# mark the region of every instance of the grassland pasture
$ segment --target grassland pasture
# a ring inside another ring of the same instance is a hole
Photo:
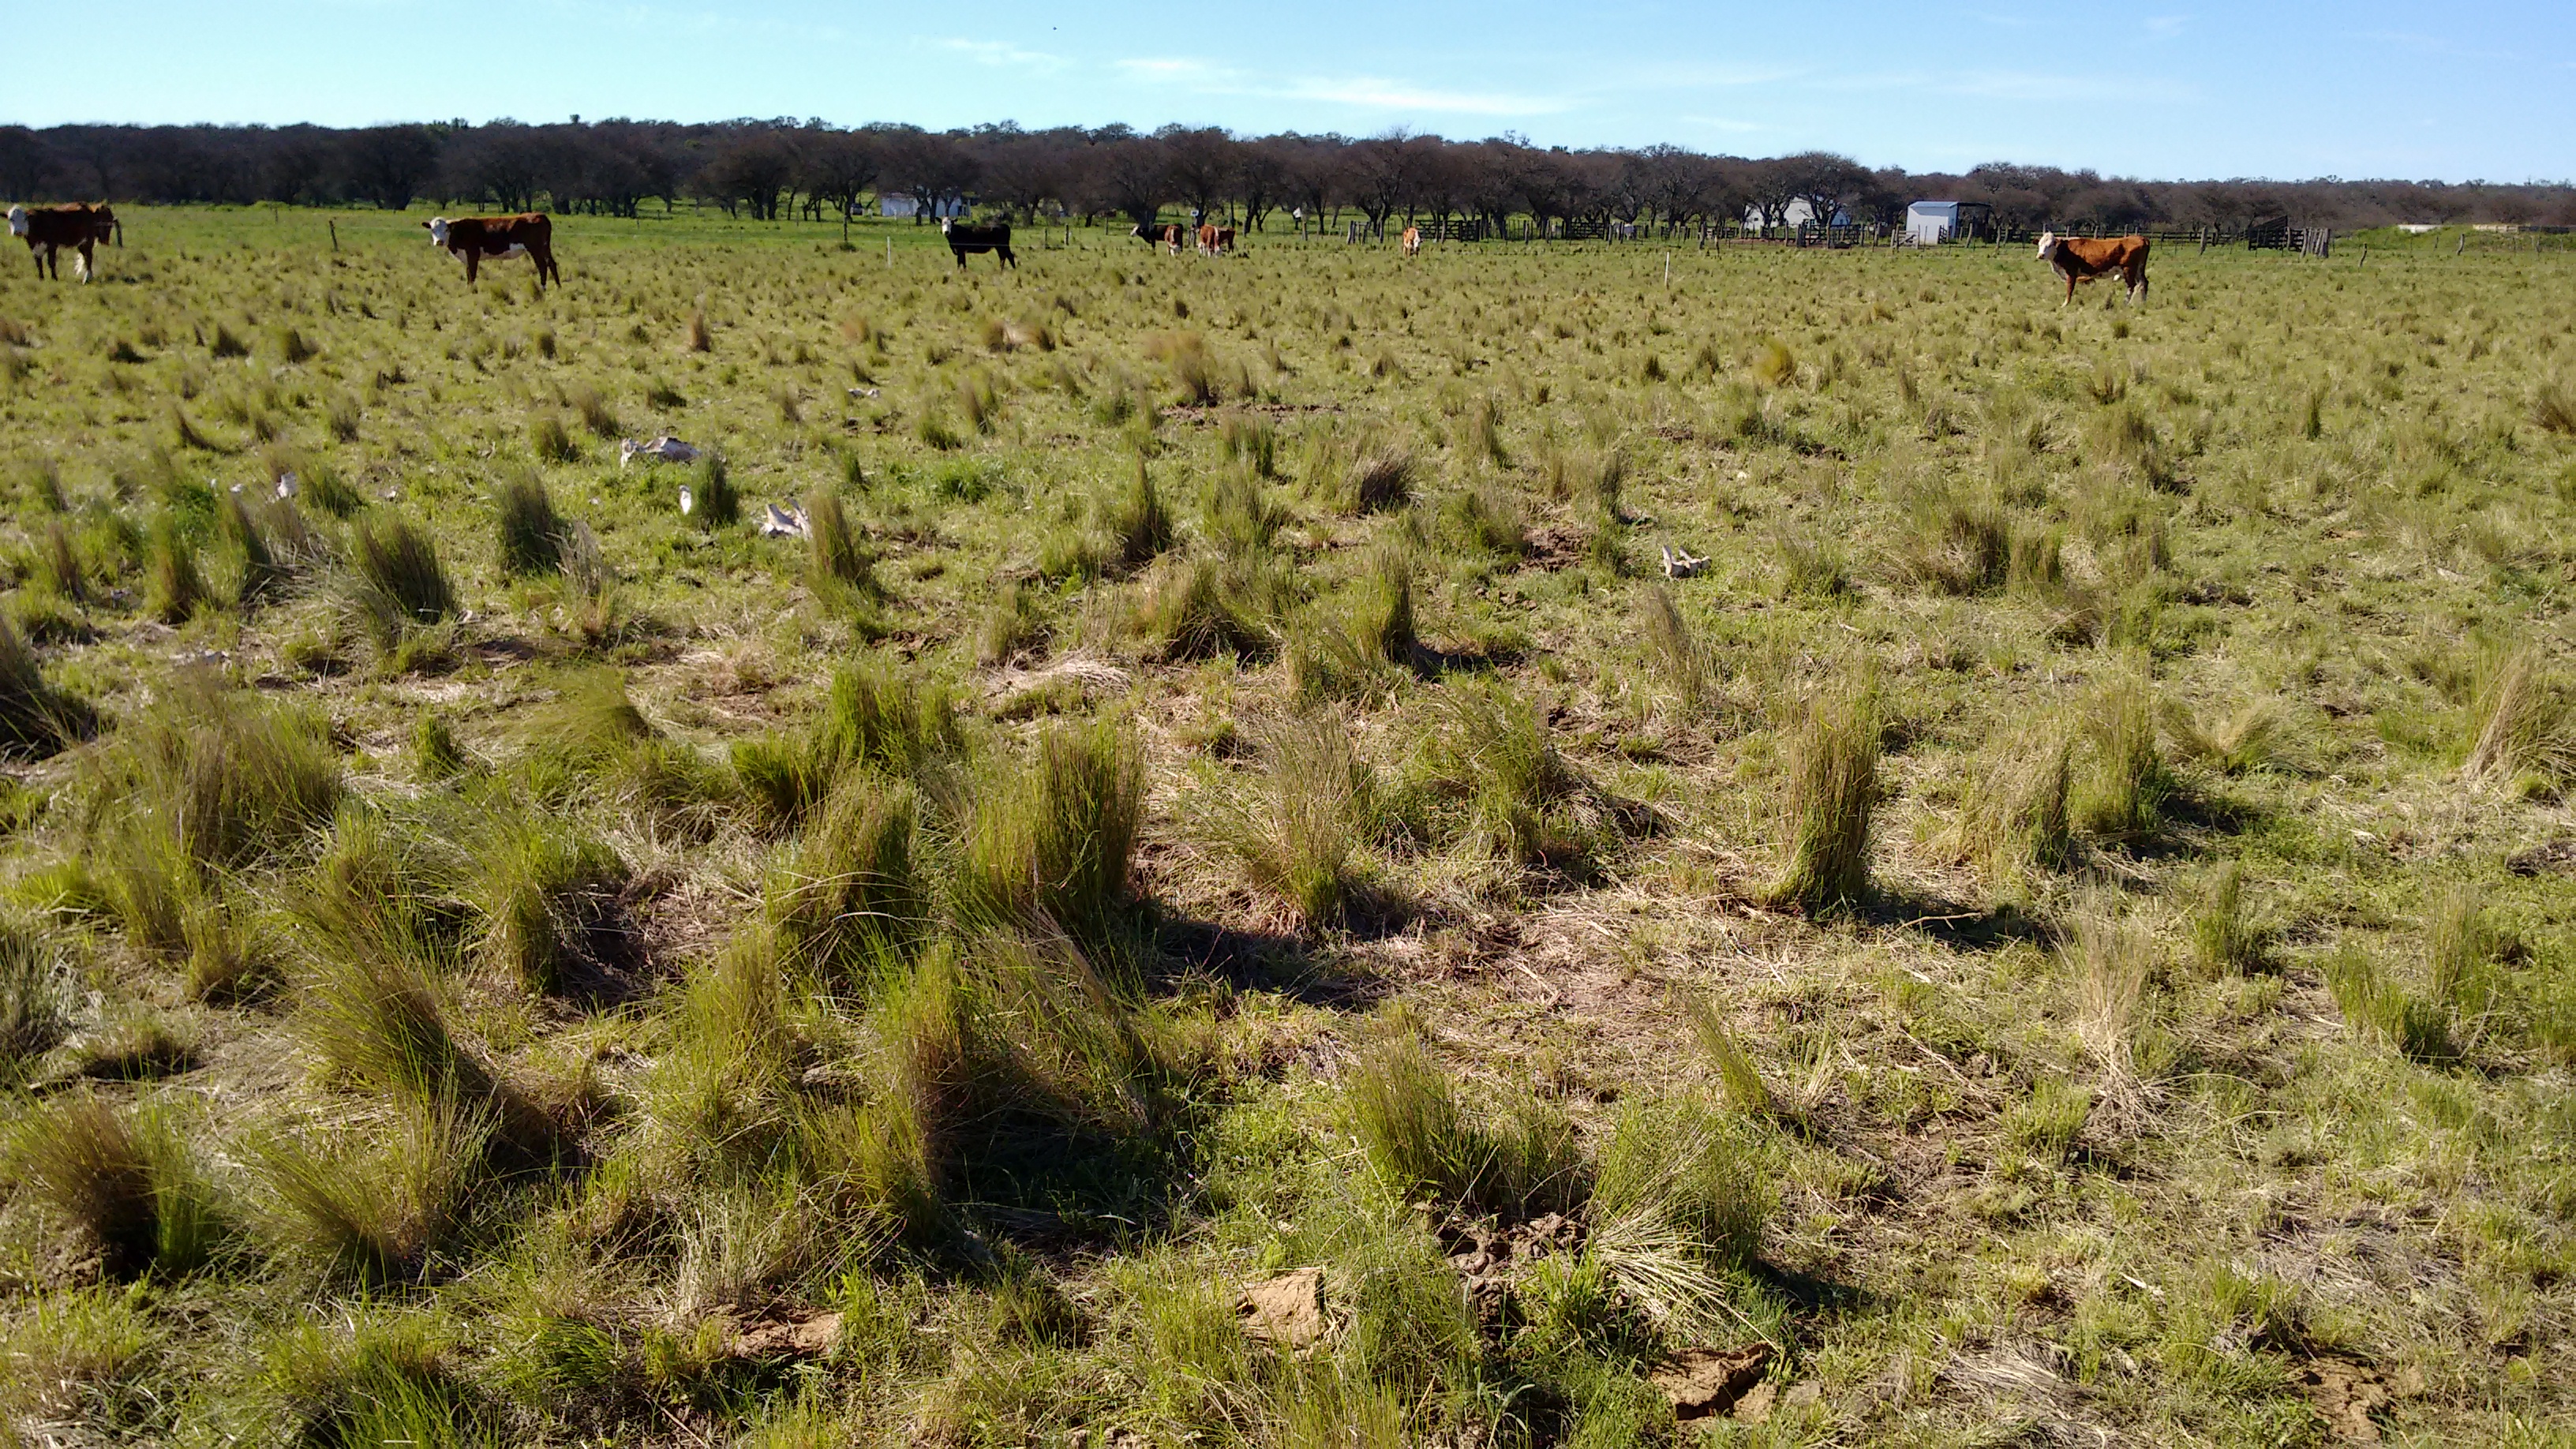
[[[1436,1445],[2557,1442],[2576,1429],[2576,335],[2576,258],[2498,239],[2345,237],[2329,259],[2159,247],[2151,303],[2060,286],[2028,250],[1307,243],[1255,232],[1233,258],[1170,257],[1112,230],[1022,230],[1017,270],[955,265],[933,228],[557,218],[558,288],[501,261],[472,289],[409,215],[133,208],[89,287],[0,274],[0,1417],[24,1443]],[[620,466],[619,441],[670,434],[703,456]]]

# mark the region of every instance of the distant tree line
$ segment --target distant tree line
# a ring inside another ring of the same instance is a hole
[[[940,133],[892,123],[842,129],[820,121],[742,120],[708,124],[579,119],[567,124],[445,122],[364,127],[118,126],[0,127],[0,197],[399,208],[415,203],[623,216],[698,204],[755,219],[838,216],[872,196],[893,192],[1020,217],[1152,220],[1174,206],[1233,216],[1252,226],[1294,207],[1338,227],[1348,212],[1380,231],[1393,219],[1613,223],[1678,229],[1753,216],[1778,226],[1804,201],[1804,214],[1900,226],[1907,203],[1928,198],[1990,203],[2000,226],[2235,228],[2271,215],[2345,229],[2398,222],[2576,224],[2576,186],[2426,181],[2143,181],[1998,161],[1957,175],[1868,168],[1832,152],[1748,159],[1664,145],[1576,150],[1537,147],[1514,135],[1460,142],[1424,134],[1239,136],[1214,128],[1024,130],[1008,122]]]

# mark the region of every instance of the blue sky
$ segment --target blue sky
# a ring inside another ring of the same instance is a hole
[[[1516,131],[1544,145],[1675,143],[1758,156],[1819,147],[1920,171],[2006,158],[2154,177],[2341,175],[2514,181],[2576,177],[2576,3],[2418,4],[2144,0],[2143,5],[1971,4],[1582,4],[1156,3],[1089,7],[1004,0],[871,6],[795,0],[737,9],[678,0],[525,0],[513,5],[391,0],[122,0],[5,0],[0,21],[9,54],[0,120],[356,124],[387,119],[788,116],[949,126],[1009,118],[1026,125],[1180,122],[1366,135],[1399,126],[1466,138]]]

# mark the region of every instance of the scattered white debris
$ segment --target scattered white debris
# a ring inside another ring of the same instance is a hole
[[[678,491],[679,512],[685,517],[694,514],[695,498],[692,489],[683,484]]]
[[[1736,482],[1749,481],[1749,471],[1740,469],[1736,475]]]
[[[762,536],[771,536],[805,538],[809,536],[809,524],[801,508],[782,508],[774,502],[765,505],[766,513],[759,531]]]
[[[383,499],[387,501],[396,501],[398,498],[398,489],[389,486],[382,495]]]
[[[300,491],[300,479],[294,471],[286,471],[278,476],[275,487],[276,497],[282,500],[294,499]]]
[[[869,399],[879,398],[881,389],[873,387],[861,387],[853,386],[848,389],[848,393],[852,398]]]
[[[230,486],[229,492],[233,495],[241,495],[245,490],[246,485],[237,483]]]
[[[1710,560],[1706,557],[1692,556],[1685,547],[1677,551],[1669,546],[1661,550],[1664,575],[1669,579],[1682,579],[1694,576],[1700,572]]]
[[[649,461],[688,463],[696,461],[701,454],[697,448],[668,434],[646,442],[629,439],[621,441],[619,451],[621,469],[639,457]]]

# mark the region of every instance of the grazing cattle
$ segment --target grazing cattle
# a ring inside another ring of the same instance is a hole
[[[1016,268],[1016,260],[1010,245],[1011,229],[1007,223],[990,226],[976,226],[958,223],[943,217],[940,226],[961,269],[965,268],[967,256],[971,253],[993,252],[997,254],[997,268],[1003,264]]]
[[[1230,225],[1220,227],[1202,227],[1203,233],[1213,232],[1209,247],[1211,254],[1229,254],[1235,249],[1236,229]]]
[[[2070,304],[2077,284],[2118,271],[2124,282],[2129,300],[2142,303],[2148,292],[2147,266],[2150,244],[2146,237],[2134,234],[2114,239],[2059,238],[2053,231],[2043,233],[2038,242],[2038,258],[2048,262],[2066,282],[2066,296],[2060,307]]]
[[[1422,244],[1418,227],[1408,226],[1403,231],[1401,237],[1402,254],[1408,257],[1417,255]]]
[[[1216,251],[1218,228],[1212,224],[1203,223],[1197,226],[1195,234],[1198,251],[1203,255],[1213,255]]]
[[[1167,246],[1173,243],[1178,228],[1170,225],[1139,222],[1131,228],[1131,236],[1146,243],[1150,247]]]
[[[550,279],[560,285],[560,272],[551,251],[551,221],[543,214],[527,213],[501,217],[433,218],[423,223],[434,245],[462,258],[469,287],[476,282],[482,259],[500,260],[526,256],[533,261],[540,291]]]
[[[112,238],[121,247],[121,224],[106,204],[74,204],[33,208],[13,204],[7,214],[10,234],[24,239],[29,248],[39,276],[59,279],[59,250],[74,249],[76,278],[86,284],[93,276],[93,249],[96,243]]]

